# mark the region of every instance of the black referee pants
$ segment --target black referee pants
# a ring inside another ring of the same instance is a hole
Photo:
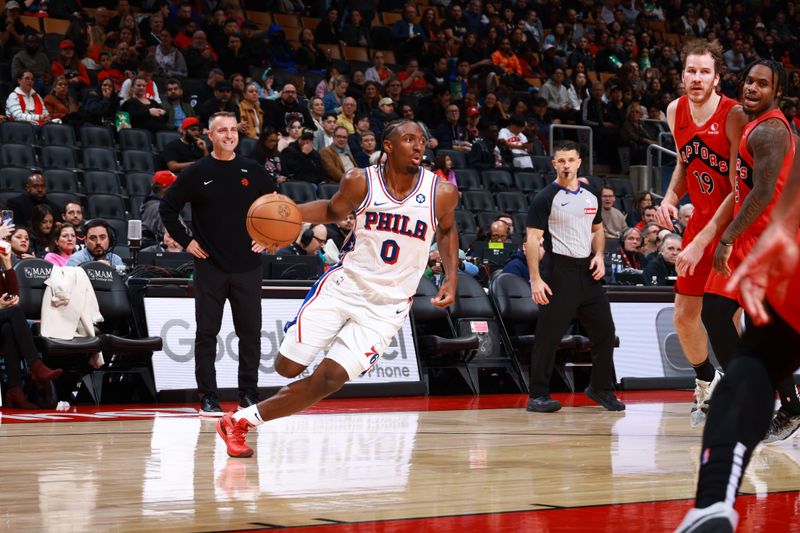
[[[588,259],[577,259],[555,254],[547,254],[541,265],[541,276],[554,293],[549,297],[550,303],[540,307],[531,359],[530,374],[530,397],[537,397],[549,393],[549,384],[553,370],[557,346],[572,320],[578,318],[593,344],[592,359],[591,386],[595,391],[613,390],[613,352],[615,340],[615,329],[605,289],[600,283],[592,278]]]
[[[262,267],[246,272],[238,273],[229,273],[220,269],[210,261],[195,259],[194,290],[196,319],[195,358],[195,371],[198,390],[201,395],[217,392],[215,361],[217,350],[217,336],[220,330],[225,301],[229,299],[235,332],[239,340],[238,347],[238,385],[240,396],[244,394],[255,395],[257,391],[258,374],[261,352],[261,327],[262,323],[261,302],[261,291]]]

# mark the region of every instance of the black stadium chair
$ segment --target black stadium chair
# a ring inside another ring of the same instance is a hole
[[[250,155],[256,147],[258,143],[257,139],[250,138],[242,135],[240,135],[239,142],[236,149],[236,153],[244,157],[249,157]]]
[[[484,170],[481,175],[484,186],[488,191],[496,192],[509,191],[513,190],[515,187],[512,174],[508,171],[497,169],[492,169],[488,170]]]
[[[40,159],[40,166],[45,169],[77,169],[78,166],[74,150],[68,146],[56,145],[44,145],[41,152]]]
[[[71,125],[51,123],[48,123],[42,126],[40,133],[42,141],[42,146],[63,146],[75,148],[77,144],[74,130]]]
[[[502,213],[502,211],[496,210],[487,210],[485,211],[481,211],[476,213],[476,217],[479,227],[486,229],[488,231],[490,226]]]
[[[518,190],[525,193],[534,192],[538,191],[544,188],[548,183],[543,174],[538,172],[520,171],[514,173],[514,182]]]
[[[134,150],[152,152],[152,140],[150,131],[143,129],[129,128],[120,130],[118,134],[120,147],[122,151]]]
[[[317,198],[322,199],[328,199],[332,198],[335,193],[339,190],[339,183],[323,183],[318,185],[317,192]]]
[[[153,173],[156,171],[156,167],[153,156],[152,151],[127,150],[122,152],[122,167],[127,172],[134,172]]]
[[[127,218],[107,218],[106,220],[111,228],[113,233],[113,239],[115,243],[114,249],[112,251],[124,259],[124,258],[129,257],[129,251],[126,251],[127,245],[128,223]],[[128,254],[127,256],[123,254]]]
[[[480,173],[476,170],[471,168],[464,168],[462,169],[454,169],[459,190],[463,191],[468,190],[477,189],[482,190],[483,188],[482,182],[480,177]]]
[[[144,197],[150,194],[151,190],[153,175],[148,173],[131,172],[125,174],[125,190],[130,197],[138,196]]]
[[[436,295],[438,289],[429,278],[422,277],[412,301],[410,317],[413,326],[423,378],[427,384],[429,392],[434,392],[435,386],[441,380],[435,379],[441,375],[445,377],[443,370],[456,370],[471,393],[476,394],[475,386],[469,372],[467,364],[479,346],[479,338],[474,334],[459,336],[456,332],[447,310],[434,306],[431,302],[431,298]],[[453,393],[450,383],[446,383],[441,392]]]
[[[39,140],[33,125],[29,123],[23,122],[6,121],[0,125],[0,142],[3,144],[22,144],[32,146],[39,146]]]
[[[59,212],[63,212],[63,209],[66,204],[71,202],[76,203],[81,203],[78,195],[73,193],[65,192],[48,192],[47,196],[49,200],[59,207]]]
[[[87,195],[103,194],[122,195],[122,191],[117,174],[112,172],[100,171],[87,171],[84,175],[83,179],[84,189]]]
[[[437,157],[442,154],[450,155],[452,163],[452,169],[461,169],[468,168],[467,162],[465,154],[459,151],[451,149],[445,149],[441,148],[437,150]]]
[[[316,192],[313,185],[311,183],[302,181],[288,181],[280,184],[279,191],[293,200],[297,203],[303,203],[315,200],[317,199]]]
[[[469,250],[475,240],[476,236],[477,236],[477,232],[459,232],[459,246],[461,250]]]
[[[514,225],[514,233],[520,235],[525,235],[526,231],[526,227],[528,212],[523,212],[521,213],[516,213],[512,214],[512,218]]]
[[[19,167],[28,169],[37,167],[37,163],[34,146],[25,144],[3,144],[0,150],[0,163],[4,166]]]
[[[476,333],[479,338],[479,347],[476,354],[467,364],[474,384],[476,393],[480,393],[479,377],[483,368],[504,369],[520,392],[526,392],[526,387],[522,380],[520,367],[513,353],[504,345],[494,308],[486,292],[479,282],[467,274],[459,271],[456,299],[449,310],[457,332],[461,335]]]
[[[131,196],[128,198],[129,212],[129,219],[141,219],[141,208],[144,203],[146,196]]]
[[[16,191],[20,192],[25,191],[27,180],[31,173],[27,168],[7,167],[5,168],[0,168],[0,191]]]
[[[0,209],[6,209],[8,200],[22,194],[18,191],[12,191],[0,190]]]
[[[114,138],[112,132],[108,128],[99,126],[83,126],[80,131],[81,144],[85,148],[91,147],[106,148],[114,148]]]
[[[477,231],[474,213],[463,209],[456,209],[454,212],[456,226],[460,235],[462,232],[469,232],[473,233]]]
[[[94,371],[91,376],[96,399],[98,403],[102,400],[103,386],[117,382],[125,375],[137,377],[140,387],[136,390],[146,393],[138,398],[139,401],[157,401],[152,364],[152,353],[162,349],[163,342],[161,337],[146,336],[134,318],[125,283],[112,267],[104,263],[90,262],[81,265],[88,275],[97,298],[100,312],[105,320],[98,326],[102,332],[99,336],[100,345],[106,365],[103,369]]]
[[[84,170],[98,170],[114,172],[118,172],[118,165],[114,149],[91,147],[82,149],[83,163]]]
[[[80,193],[80,186],[78,180],[77,174],[71,170],[51,169],[47,169],[43,174],[47,185],[48,195],[52,193],[69,193],[76,195]]]
[[[163,152],[165,147],[172,141],[180,138],[180,133],[176,131],[165,131],[156,131],[155,138],[155,143],[156,147],[159,152]]]
[[[485,190],[467,190],[462,193],[461,200],[463,207],[469,211],[476,212],[496,209],[494,199],[491,193]]]
[[[87,195],[87,219],[94,218],[101,218],[108,219],[115,218],[124,220],[126,217],[126,212],[124,203],[121,197],[115,195],[101,194]]]
[[[495,194],[495,200],[499,210],[510,213],[527,212],[529,205],[526,197],[518,192],[500,192]]]

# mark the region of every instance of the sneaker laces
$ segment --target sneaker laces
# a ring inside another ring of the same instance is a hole
[[[252,424],[243,419],[239,421],[234,423],[232,429],[229,433],[230,437],[235,443],[240,445],[244,445],[246,441],[246,436]]]

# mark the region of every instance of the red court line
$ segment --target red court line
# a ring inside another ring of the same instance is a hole
[[[673,531],[693,504],[693,500],[677,500],[673,501],[602,505],[598,506],[428,518],[420,518],[285,528],[253,529],[235,530],[244,533],[289,530],[293,532],[324,533],[408,533],[457,531],[461,533],[483,532],[502,533],[540,532],[577,533],[590,532],[594,533],[643,532],[653,533]],[[737,499],[736,508],[740,515],[738,532],[786,532],[795,533],[800,531],[800,492],[782,492],[758,496],[742,496]]]
[[[524,408],[527,404],[528,396],[515,394],[511,395],[409,397],[359,398],[327,399],[305,410],[302,414],[330,414],[427,411],[515,408]],[[53,410],[23,410],[3,408],[0,423],[62,422],[140,420],[151,419],[157,416],[188,417],[197,416],[197,404],[125,404],[103,406],[79,405],[66,412],[57,412]],[[631,404],[642,403],[671,403],[691,401],[692,391],[665,390],[661,391],[634,391],[620,392],[619,396],[623,401]],[[551,395],[565,406],[592,406],[596,405],[582,393],[555,393]],[[223,409],[235,409],[235,402],[222,402]]]

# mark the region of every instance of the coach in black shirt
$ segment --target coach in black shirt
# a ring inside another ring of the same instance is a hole
[[[527,221],[526,257],[530,272],[532,298],[540,307],[530,369],[530,397],[527,409],[534,412],[554,412],[561,408],[560,403],[549,396],[549,384],[554,364],[556,348],[573,318],[577,317],[587,332],[593,344],[591,381],[586,393],[590,399],[613,411],[625,410],[625,406],[613,395],[613,373],[612,362],[615,339],[615,330],[606,293],[600,282],[604,275],[604,235],[598,197],[578,180],[577,174],[581,164],[579,145],[567,140],[555,147],[553,164],[557,173],[556,181],[536,195],[529,210]],[[546,253],[541,265],[538,244],[543,236]]]
[[[218,403],[215,364],[217,336],[220,330],[225,300],[229,299],[235,330],[239,337],[239,357],[238,380],[240,405],[245,407],[257,403],[257,386],[261,349],[261,293],[262,265],[260,255],[265,248],[251,240],[246,230],[246,215],[251,203],[261,196],[275,191],[273,183],[265,169],[255,161],[236,155],[234,151],[238,143],[237,119],[234,113],[221,112],[212,116],[209,125],[209,134],[213,148],[212,153],[181,172],[177,180],[168,190],[161,203],[160,214],[167,230],[176,241],[195,257],[194,283],[196,316],[195,367],[198,388],[202,398],[200,415],[221,417],[223,413]],[[186,202],[191,203],[193,238],[189,236],[177,217]]]

